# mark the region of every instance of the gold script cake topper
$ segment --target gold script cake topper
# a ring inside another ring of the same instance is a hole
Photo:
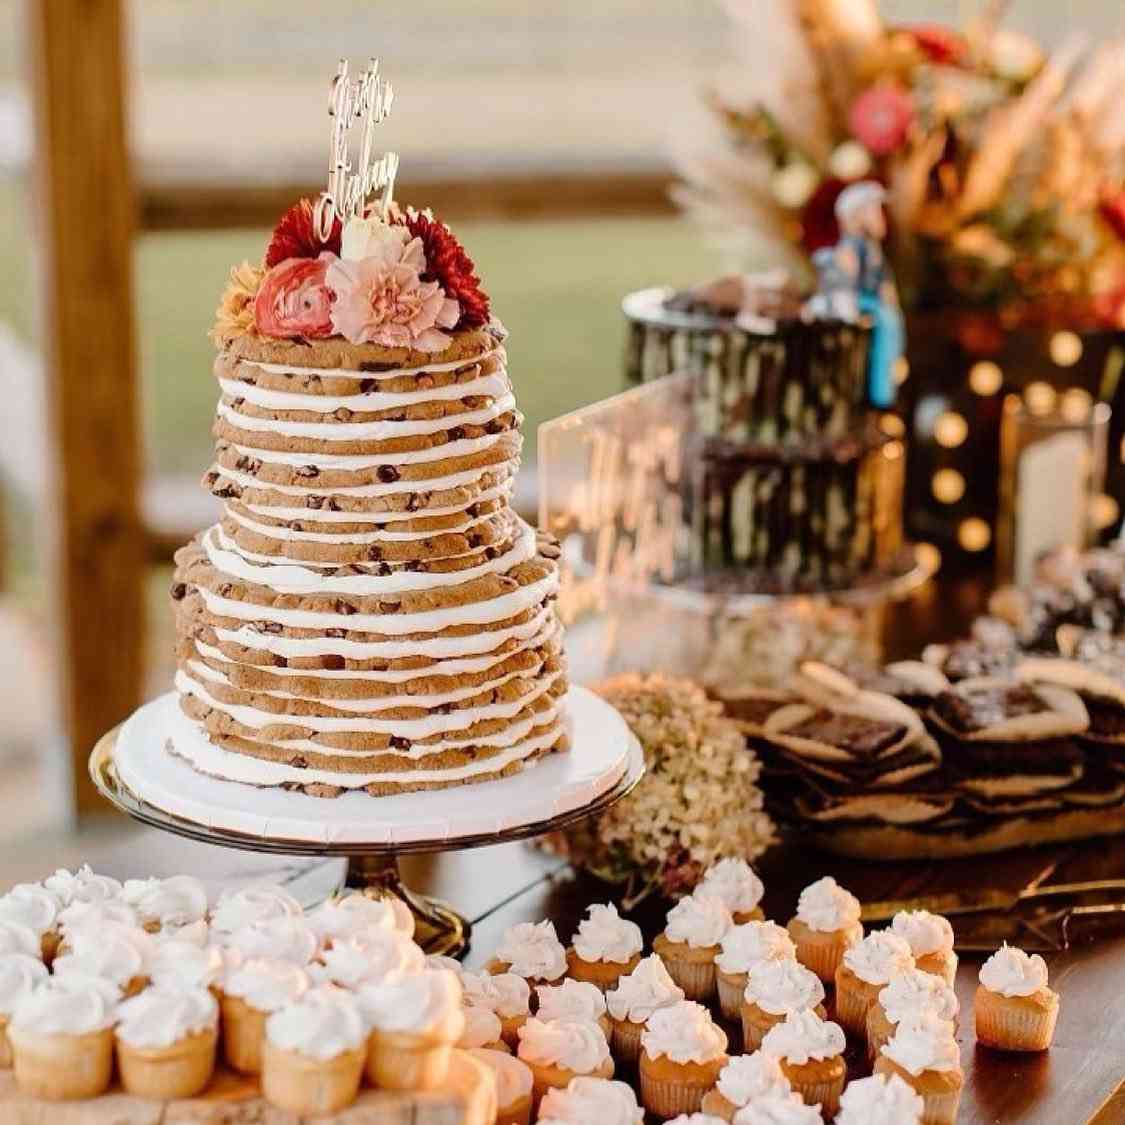
[[[389,115],[394,96],[391,84],[379,76],[379,61],[372,57],[363,73],[356,79],[349,78],[349,63],[341,58],[332,84],[329,103],[329,114],[332,119],[331,143],[327,190],[322,192],[314,208],[315,232],[322,241],[329,240],[336,218],[343,223],[362,214],[369,196],[374,191],[382,190],[380,205],[385,218],[392,198],[399,162],[399,156],[390,150],[373,159],[374,129]],[[362,130],[357,162],[352,171],[352,127],[361,122]]]

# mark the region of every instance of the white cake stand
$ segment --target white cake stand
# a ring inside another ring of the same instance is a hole
[[[586,689],[572,685],[564,701],[572,746],[566,754],[552,754],[516,775],[480,784],[376,798],[361,791],[329,799],[214,777],[193,768],[186,758],[204,762],[213,749],[203,734],[182,715],[174,692],[148,703],[99,741],[89,759],[90,774],[101,794],[115,806],[148,825],[203,842],[249,851],[348,859],[347,885],[376,894],[397,893],[415,913],[417,939],[428,952],[458,954],[468,946],[469,923],[450,907],[409,890],[400,880],[398,855],[486,846],[550,833],[608,807],[632,790],[645,770],[641,747],[615,709]]]

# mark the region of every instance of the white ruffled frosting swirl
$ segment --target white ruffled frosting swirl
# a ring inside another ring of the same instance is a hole
[[[896,975],[914,967],[914,960],[910,946],[904,938],[889,930],[873,931],[844,953],[843,962],[856,977],[868,984],[884,985]]]
[[[442,969],[454,972],[458,977],[462,977],[467,973],[462,962],[452,957],[442,954],[427,954],[425,958],[425,967],[429,969]]]
[[[41,938],[31,929],[22,923],[9,920],[0,920],[0,956],[15,953],[21,953],[38,958],[41,954]]]
[[[308,990],[298,999],[270,1015],[266,1022],[266,1038],[276,1047],[315,1059],[325,1061],[363,1046],[366,1039],[366,1028],[355,999],[349,992],[332,987],[320,987]]]
[[[226,972],[222,985],[223,993],[242,1000],[250,1007],[261,1012],[274,1012],[296,1002],[310,987],[310,980],[303,970],[289,962],[259,958],[245,961],[231,968]]]
[[[979,981],[988,990],[1006,997],[1029,996],[1047,987],[1048,973],[1045,961],[1038,954],[1030,955],[1019,949],[1005,944],[986,960],[979,973]]]
[[[677,1063],[706,1063],[721,1057],[727,1049],[727,1035],[716,1025],[707,1009],[700,1004],[685,1000],[653,1012],[641,1034],[643,1048],[652,1059],[664,1056]]]
[[[778,1058],[759,1050],[751,1054],[736,1056],[730,1059],[720,1073],[717,1083],[718,1092],[735,1107],[742,1107],[755,1100],[775,1095],[785,1097],[791,1092],[791,1085],[783,1071]]]
[[[626,964],[643,949],[643,937],[639,926],[629,920],[621,918],[616,906],[612,904],[593,904],[580,924],[573,940],[574,950],[579,957],[588,962],[605,962],[617,964]]]
[[[295,899],[280,887],[264,883],[222,893],[211,915],[211,931],[217,940],[253,923],[281,917],[298,917],[304,915],[301,906]]]
[[[207,988],[177,989],[150,988],[118,1005],[116,1036],[123,1042],[139,1049],[158,1049],[168,1047],[184,1039],[217,1027],[218,1021],[218,1005]]]
[[[644,1112],[638,1105],[636,1096],[631,1087],[624,1082],[585,1076],[573,1078],[566,1089],[550,1088],[543,1097],[539,1112],[539,1125],[643,1125]]]
[[[426,958],[417,945],[401,936],[397,931],[369,929],[346,939],[335,939],[330,947],[322,952],[319,964],[312,965],[308,970],[312,979],[354,989],[368,983],[376,983],[422,972],[426,966]]]
[[[501,1039],[502,1029],[499,1017],[489,1008],[472,1005],[463,1008],[464,1027],[457,1045],[462,1048],[478,1048],[496,1044]]]
[[[619,979],[617,986],[606,994],[607,1009],[615,1020],[645,1023],[656,1010],[684,1001],[684,991],[674,982],[662,960],[658,955],[653,954],[641,960],[633,971]]]
[[[140,920],[135,909],[122,899],[100,899],[91,901],[76,900],[61,911],[58,917],[59,929],[68,944],[73,944],[73,936],[82,931],[98,932],[103,927],[110,926],[139,928]]]
[[[602,1067],[611,1056],[605,1034],[597,1024],[584,1021],[547,1021],[531,1018],[519,1030],[518,1057],[535,1065],[562,1067],[576,1074],[589,1074]]]
[[[36,987],[48,979],[49,973],[42,961],[25,953],[16,952],[0,955],[0,1016],[9,1018],[22,1001],[33,992]]]
[[[205,919],[201,919],[195,922],[177,926],[166,923],[153,937],[157,943],[173,942],[189,944],[199,948],[203,948],[209,945],[211,937],[209,922]]]
[[[681,1114],[667,1121],[664,1125],[725,1125],[724,1119],[709,1113],[700,1112]]]
[[[312,929],[302,917],[283,916],[258,920],[243,927],[224,937],[222,944],[247,959],[263,957],[288,961],[300,967],[307,966],[312,960],[318,948],[318,941]]]
[[[396,912],[389,898],[373,898],[357,892],[332,897],[325,901],[308,915],[308,922],[321,942],[326,943],[336,940],[357,936],[371,929],[395,932],[399,929]]]
[[[487,1007],[503,1019],[510,1019],[528,1015],[530,1011],[530,987],[525,979],[511,973],[495,974],[464,972],[461,977],[465,1004]]]
[[[750,969],[743,998],[769,1014],[778,1015],[813,1008],[822,1003],[825,997],[824,986],[816,974],[795,960],[784,959],[758,962]]]
[[[131,982],[147,975],[156,949],[150,935],[138,928],[111,922],[97,928],[82,928],[68,935],[69,952],[55,960],[52,970],[57,978],[71,974],[93,976],[106,980],[123,989]]]
[[[122,892],[122,884],[111,877],[94,873],[88,865],[84,865],[75,872],[60,868],[54,874],[43,881],[43,887],[54,895],[60,906],[65,907],[76,901],[99,901],[119,898]]]
[[[761,961],[784,960],[796,958],[796,947],[786,929],[771,921],[753,921],[748,923],[733,926],[724,936],[721,943],[721,951],[716,958],[716,965],[723,972],[733,974],[749,972],[754,965]]]
[[[797,1065],[803,1065],[812,1060],[822,1060],[839,1056],[844,1052],[846,1041],[843,1030],[834,1022],[822,1020],[813,1010],[787,1012],[784,1020],[767,1031],[760,1049]]]
[[[537,923],[519,923],[506,931],[496,952],[496,958],[508,965],[508,971],[522,977],[553,981],[563,976],[567,969],[566,953],[558,938],[553,922],[547,920]]]
[[[75,974],[68,978],[52,977],[40,984],[19,1003],[12,1015],[9,1031],[51,1035],[82,1035],[108,1028],[113,1025],[119,993],[110,982],[85,975]]]
[[[200,947],[188,941],[170,940],[156,943],[149,962],[148,974],[154,987],[166,990],[208,988],[218,984],[222,980],[225,970],[224,959],[219,949],[213,946]]]
[[[822,1117],[819,1108],[805,1104],[798,1093],[793,1093],[787,1096],[771,1095],[740,1109],[734,1117],[734,1125],[821,1125]],[[671,1121],[667,1125],[675,1125]]]
[[[0,899],[0,921],[9,921],[26,927],[39,937],[55,928],[59,920],[60,909],[57,897],[38,884],[21,884],[14,887]]]
[[[208,904],[206,889],[198,879],[187,875],[178,875],[165,879],[138,879],[126,881],[122,891],[122,899],[134,908],[141,922],[176,927],[189,925],[201,921],[206,916]]]
[[[917,1076],[928,1070],[948,1072],[960,1066],[960,1052],[954,1037],[954,1024],[950,1021],[944,1020],[932,1012],[923,1012],[912,1019],[897,1024],[893,1037],[881,1048],[886,1056],[911,1074]]]
[[[510,1107],[522,1098],[530,1098],[533,1085],[533,1077],[529,1068],[525,1063],[504,1051],[480,1048],[472,1048],[468,1051],[474,1058],[489,1068],[496,1080],[498,1106],[502,1110]]]
[[[697,892],[682,899],[668,912],[664,934],[670,941],[687,945],[693,948],[707,948],[719,945],[732,924],[731,913],[723,901],[715,896]]]
[[[959,1012],[959,1002],[953,989],[941,978],[918,969],[911,969],[895,975],[878,995],[878,1002],[889,1022],[896,1024],[910,1021],[924,1012],[931,1012],[946,1020],[954,1020]]]
[[[840,1099],[840,1111],[835,1125],[920,1125],[924,1106],[923,1098],[898,1075],[875,1074],[869,1077],[849,1082]]]
[[[376,1031],[439,1035],[452,1042],[459,1039],[464,1027],[464,1018],[461,1010],[463,995],[461,983],[454,973],[443,970],[426,970],[417,974],[367,985],[360,989],[357,996],[361,1011],[371,1027]]]
[[[923,910],[897,912],[892,921],[892,931],[907,941],[915,958],[937,953],[952,951],[954,944],[954,933],[951,924],[945,917]]]
[[[604,994],[594,984],[567,979],[556,985],[539,986],[536,990],[538,998],[537,1017],[542,1020],[596,1021],[605,1015],[607,1010]]]
[[[858,899],[839,885],[832,877],[826,876],[804,888],[799,897],[796,917],[810,929],[819,932],[834,932],[853,927],[860,922],[861,908]]]
[[[698,889],[702,893],[713,895],[720,898],[732,913],[748,913],[759,906],[764,890],[762,882],[749,864],[741,858],[724,858],[713,865],[705,873]]]

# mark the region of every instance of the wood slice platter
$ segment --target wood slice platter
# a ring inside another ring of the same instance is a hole
[[[379,1090],[363,1090],[355,1104],[335,1115],[304,1118],[273,1107],[262,1099],[257,1082],[219,1066],[208,1089],[197,1098],[171,1102],[159,1102],[129,1096],[116,1087],[100,1098],[77,1102],[49,1102],[24,1096],[18,1091],[11,1071],[0,1071],[0,1120],[6,1125],[306,1125],[434,1125],[494,1125],[496,1114],[495,1091],[491,1074],[478,1062],[461,1051],[455,1052],[447,1091],[410,1094]]]

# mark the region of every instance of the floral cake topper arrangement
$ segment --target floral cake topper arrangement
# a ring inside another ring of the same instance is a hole
[[[332,90],[333,148],[328,190],[315,202],[302,198],[284,214],[274,230],[261,267],[245,262],[234,269],[220,304],[212,337],[222,346],[249,332],[276,339],[315,340],[338,335],[352,343],[437,353],[450,344],[450,332],[487,324],[490,304],[470,258],[448,227],[429,212],[397,206],[391,196],[398,161],[392,152],[371,161],[372,128],[390,110],[390,87],[380,79],[374,61],[356,82],[347,80],[347,64],[342,61]],[[365,124],[356,175],[351,175],[347,125],[357,119]],[[381,189],[381,199],[369,201],[369,193]]]

